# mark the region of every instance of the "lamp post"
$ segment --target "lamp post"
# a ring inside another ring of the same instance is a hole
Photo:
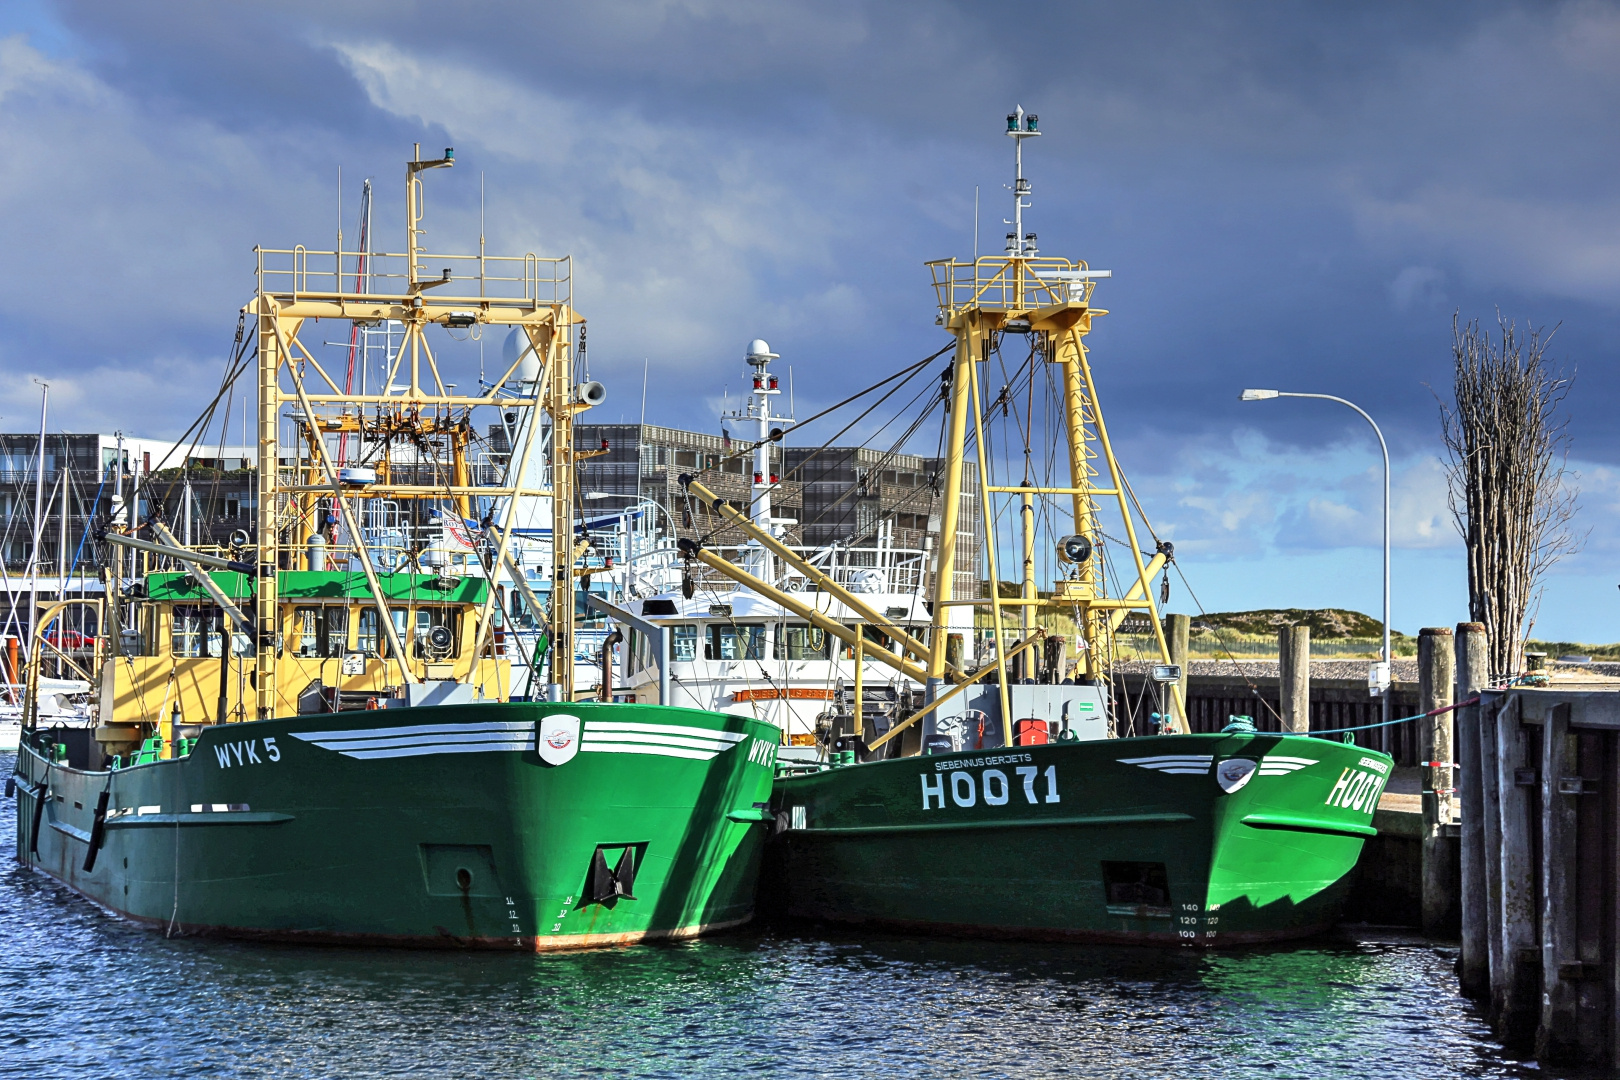
[[[1382,682],[1382,719],[1386,724],[1392,719],[1391,682],[1392,654],[1390,640],[1390,468],[1387,444],[1377,424],[1367,412],[1344,398],[1323,394],[1286,392],[1270,389],[1243,389],[1240,401],[1260,401],[1278,398],[1307,398],[1333,401],[1352,409],[1370,424],[1378,439],[1382,453],[1384,477],[1383,491],[1383,593],[1382,670],[1379,674]],[[1381,728],[1380,747],[1387,751],[1391,738],[1388,726]]]

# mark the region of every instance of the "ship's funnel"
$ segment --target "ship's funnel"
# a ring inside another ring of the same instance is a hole
[[[504,340],[502,354],[505,365],[509,370],[514,362],[518,362],[516,376],[523,383],[532,385],[539,379],[541,370],[541,361],[535,353],[526,333],[521,327],[514,327]]]
[[[606,391],[604,385],[595,381],[589,381],[577,385],[575,389],[575,400],[580,404],[590,407],[600,406],[606,399]]]

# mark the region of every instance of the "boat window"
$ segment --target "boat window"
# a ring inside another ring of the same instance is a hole
[[[427,654],[427,642],[430,632],[436,627],[445,627],[450,631],[452,644],[450,651],[441,655],[448,657],[458,655],[460,643],[458,629],[460,612],[455,607],[420,607],[416,609],[410,647],[413,656],[420,658]]]
[[[213,623],[215,610],[212,606],[190,605],[175,605],[172,610],[171,652],[175,657],[207,657],[208,631]]]
[[[510,598],[510,626],[514,629],[534,629],[537,624],[533,614],[527,602],[519,592],[514,590]]]
[[[697,656],[698,626],[689,624],[671,626],[671,662],[691,662],[696,660]]]
[[[347,649],[348,608],[340,605],[301,606],[295,610],[297,657],[340,657]]]
[[[356,649],[370,656],[390,656],[386,634],[381,632],[376,608],[368,606],[360,611],[357,624]],[[403,608],[391,608],[390,612],[399,638],[408,645],[409,640],[408,627],[409,612]]]
[[[172,608],[171,653],[177,657],[220,657],[222,649],[222,627],[225,619],[220,609],[212,605],[176,605]],[[251,655],[254,646],[248,636],[233,628],[231,636],[232,655],[239,656]]]
[[[821,628],[800,624],[789,624],[780,628],[774,651],[774,658],[793,660],[821,660],[827,657],[828,636]]]
[[[724,660],[763,659],[765,654],[765,626],[761,624],[710,624],[709,629],[709,639],[705,651],[705,659]]]
[[[857,624],[849,627],[852,632],[859,629],[865,641],[864,652],[870,652],[876,649],[891,650],[893,647],[891,638],[884,632],[866,624]],[[840,656],[844,659],[853,659],[854,651],[853,646],[839,641]]]

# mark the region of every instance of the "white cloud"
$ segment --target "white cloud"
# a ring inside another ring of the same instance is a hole
[[[848,225],[830,210],[831,190],[813,200],[792,174],[814,155],[814,147],[791,149],[764,132],[755,140],[721,142],[712,129],[643,119],[633,108],[599,106],[535,88],[503,73],[414,54],[386,42],[333,42],[376,105],[397,115],[443,126],[466,149],[480,149],[514,159],[539,175],[516,213],[491,231],[508,240],[535,243],[548,255],[568,251],[575,255],[576,303],[592,321],[593,348],[624,356],[685,357],[682,368],[703,380],[726,377],[740,349],[754,333],[853,324],[868,312],[861,293],[837,278],[836,244],[848,241]]]

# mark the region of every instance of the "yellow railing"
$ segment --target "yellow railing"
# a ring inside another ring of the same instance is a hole
[[[297,299],[329,299],[335,297],[392,299],[407,294],[409,279],[409,258],[400,252],[310,251],[301,246],[290,249],[257,248],[259,292]],[[540,304],[571,304],[571,257],[501,256],[420,253],[417,258],[418,283],[449,281],[430,292],[435,303],[488,300],[523,301]],[[356,272],[361,259],[365,260],[364,275]]]
[[[1095,282],[1082,276],[1089,268],[1083,261],[1039,257],[1012,259],[1001,256],[986,256],[970,262],[948,259],[929,262],[938,303],[943,311],[952,312],[968,307],[1020,310],[1073,301],[1087,302]]]

